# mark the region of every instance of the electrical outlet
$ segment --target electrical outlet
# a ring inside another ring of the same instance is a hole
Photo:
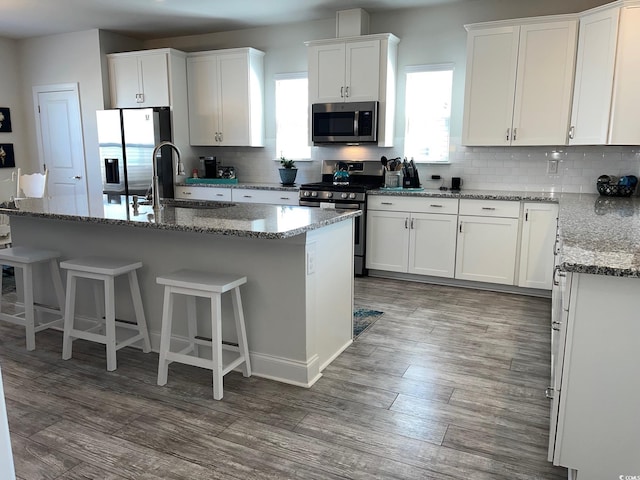
[[[558,160],[553,159],[549,159],[547,162],[547,174],[557,174],[558,172]]]

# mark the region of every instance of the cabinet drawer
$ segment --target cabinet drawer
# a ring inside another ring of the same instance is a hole
[[[242,203],[259,203],[266,204],[289,205],[299,205],[298,192],[296,191],[266,190],[254,189],[248,189],[236,188],[232,190],[232,201]]]
[[[460,199],[459,215],[468,215],[494,217],[517,218],[519,217],[520,209],[520,201],[488,200]]]
[[[398,211],[402,211],[422,213],[431,213],[454,214],[458,214],[458,199],[434,197],[409,197],[372,195],[368,197],[367,204],[369,210]]]
[[[231,201],[231,189],[229,188],[194,187],[188,186],[176,186],[174,195],[176,199],[222,201]]]

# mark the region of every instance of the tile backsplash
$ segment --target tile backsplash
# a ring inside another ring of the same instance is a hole
[[[596,193],[596,179],[603,174],[619,176],[626,175],[637,175],[640,179],[640,146],[575,146],[547,147],[464,147],[454,142],[451,149],[451,163],[445,165],[419,164],[419,171],[424,188],[437,188],[442,185],[450,187],[452,177],[462,177],[464,189],[518,190],[533,191],[584,193]],[[268,145],[262,148],[237,148],[225,147],[193,149],[196,155],[216,155],[222,165],[235,165],[240,182],[263,182],[280,183],[274,145]],[[331,147],[312,147],[312,161],[297,161],[298,173],[296,184],[319,181],[321,176],[321,163],[323,159],[344,159],[377,160],[383,155],[389,158],[400,156],[401,148],[355,147]],[[547,173],[549,160],[557,160],[557,174]],[[440,175],[442,180],[431,180],[431,175]],[[402,145],[402,141],[398,140],[395,145]]]

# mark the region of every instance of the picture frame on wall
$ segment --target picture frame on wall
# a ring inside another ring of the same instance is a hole
[[[5,107],[0,107],[0,133],[12,132],[10,113],[10,109]]]
[[[14,147],[13,144],[0,144],[0,168],[11,168],[15,167]]]

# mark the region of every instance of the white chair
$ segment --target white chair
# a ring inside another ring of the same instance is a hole
[[[13,267],[15,272],[20,268],[22,275],[22,283],[16,282],[17,291],[22,293],[23,303],[17,302],[13,304],[14,313],[2,312],[0,303],[0,320],[19,325],[24,326],[26,330],[26,344],[27,350],[35,350],[35,333],[51,327],[62,327],[64,316],[64,292],[57,259],[61,256],[58,252],[28,247],[13,247],[0,250],[0,265]],[[34,302],[33,280],[34,266],[40,264],[49,266],[50,272],[58,307],[45,305]],[[55,317],[46,322],[36,321],[36,312],[41,313],[45,312]],[[2,287],[2,281],[0,276],[0,292]]]
[[[16,184],[16,195],[13,200],[20,200],[28,198],[45,198],[48,175],[48,170],[45,170],[44,174],[39,173],[27,174],[23,174],[20,168],[17,169]]]
[[[209,273],[189,270],[182,270],[156,278],[157,283],[165,286],[164,295],[157,385],[164,386],[167,382],[168,366],[172,361],[212,370],[214,400],[220,400],[223,396],[223,376],[238,366],[242,365],[243,376],[247,377],[251,376],[251,370],[240,290],[240,286],[246,283],[247,278],[234,275]],[[188,346],[177,352],[171,351],[172,326],[174,295],[182,295],[186,297],[188,338]],[[237,341],[237,345],[222,340],[221,295],[226,292],[231,292],[233,304]],[[196,297],[206,298],[210,301],[211,316],[212,340],[197,336]],[[212,346],[212,360],[198,357],[198,345]],[[235,358],[223,366],[223,350],[235,352]]]

